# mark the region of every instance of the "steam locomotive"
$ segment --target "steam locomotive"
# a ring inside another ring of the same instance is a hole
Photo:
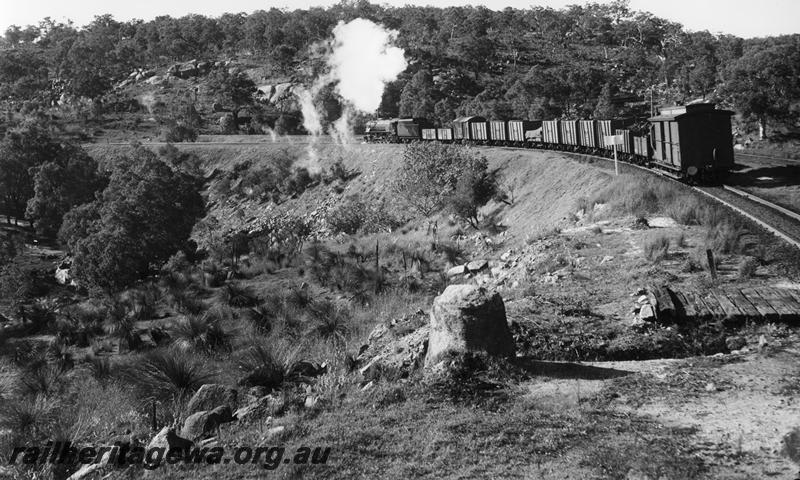
[[[451,127],[435,127],[424,118],[385,119],[368,122],[364,138],[369,142],[406,143],[420,141],[548,149],[612,157],[615,146],[620,160],[656,169],[671,177],[692,182],[707,182],[730,170],[734,163],[731,117],[734,112],[718,109],[712,102],[662,108],[657,116],[648,119],[649,128],[644,135],[635,135],[631,127],[632,122],[624,120],[570,120],[566,119],[544,120],[489,120],[480,116],[461,117],[454,120]]]

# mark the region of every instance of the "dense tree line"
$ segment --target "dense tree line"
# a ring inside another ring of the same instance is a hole
[[[274,9],[211,18],[195,15],[178,18],[162,16],[150,21],[119,22],[106,14],[83,28],[46,19],[36,26],[8,28],[0,52],[0,93],[4,99],[28,100],[37,97],[47,101],[63,93],[99,98],[135,67],[160,66],[183,60],[244,56],[271,66],[275,72],[296,72],[315,65],[309,46],[328,37],[337,22],[362,16],[399,31],[398,42],[413,62],[399,80],[387,86],[379,115],[422,115],[447,122],[456,115],[477,114],[499,118],[521,117],[586,116],[602,112],[633,113],[624,100],[638,100],[643,113],[650,111],[644,99],[666,104],[703,98],[719,101],[763,122],[796,123],[800,93],[797,56],[800,35],[746,40],[734,36],[685,31],[679,24],[629,9],[625,1],[569,7],[561,10],[540,7],[494,11],[481,7],[384,7],[361,1],[344,1],[332,7],[290,11]]]

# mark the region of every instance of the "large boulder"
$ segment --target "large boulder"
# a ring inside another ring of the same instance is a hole
[[[164,448],[165,450],[176,449],[180,449],[184,450],[189,449],[193,446],[193,442],[178,435],[173,426],[166,426],[154,436],[147,446],[147,451],[157,448]]]
[[[238,394],[237,390],[231,388],[220,384],[204,384],[192,397],[187,406],[187,414],[190,415],[199,411],[212,410],[220,406],[228,406],[232,411],[236,409],[238,402]]]
[[[446,353],[475,353],[493,356],[515,356],[515,345],[507,321],[504,303],[499,294],[490,292],[486,289],[475,285],[451,285],[439,296],[435,298],[430,314],[430,330],[427,354],[425,360],[425,367],[435,366]]]
[[[240,422],[248,422],[254,420],[271,416],[277,416],[285,407],[285,399],[281,397],[270,395],[266,395],[252,401],[235,411],[233,416]]]
[[[185,420],[180,436],[191,441],[196,441],[201,438],[210,435],[223,424],[233,422],[235,419],[229,406],[221,406],[209,411],[205,411],[197,412],[191,415]]]

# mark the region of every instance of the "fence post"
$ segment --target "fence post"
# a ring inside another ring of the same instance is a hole
[[[381,281],[381,277],[379,257],[379,241],[380,240],[376,239],[375,254],[375,270],[376,274],[375,279],[376,277],[375,288],[375,293],[378,293],[380,290]]]
[[[716,266],[713,253],[711,249],[707,249],[707,256],[709,267],[711,274],[713,280],[716,281],[717,279],[717,273]]]

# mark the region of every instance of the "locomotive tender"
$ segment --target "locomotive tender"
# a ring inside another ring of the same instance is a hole
[[[611,157],[615,146],[606,140],[615,134],[618,157],[625,161],[658,169],[661,173],[680,179],[692,181],[707,181],[730,169],[734,164],[732,132],[730,118],[734,112],[716,109],[714,104],[703,103],[662,108],[657,116],[648,119],[650,125],[649,132],[644,135],[634,135],[630,128],[631,122],[620,120],[568,120],[564,119],[539,121],[523,120],[491,120],[478,116],[461,117],[454,120],[449,128],[434,128],[427,120],[420,118],[377,120],[368,123],[365,136],[368,142],[408,143],[415,141],[431,141],[526,148],[551,149]]]

